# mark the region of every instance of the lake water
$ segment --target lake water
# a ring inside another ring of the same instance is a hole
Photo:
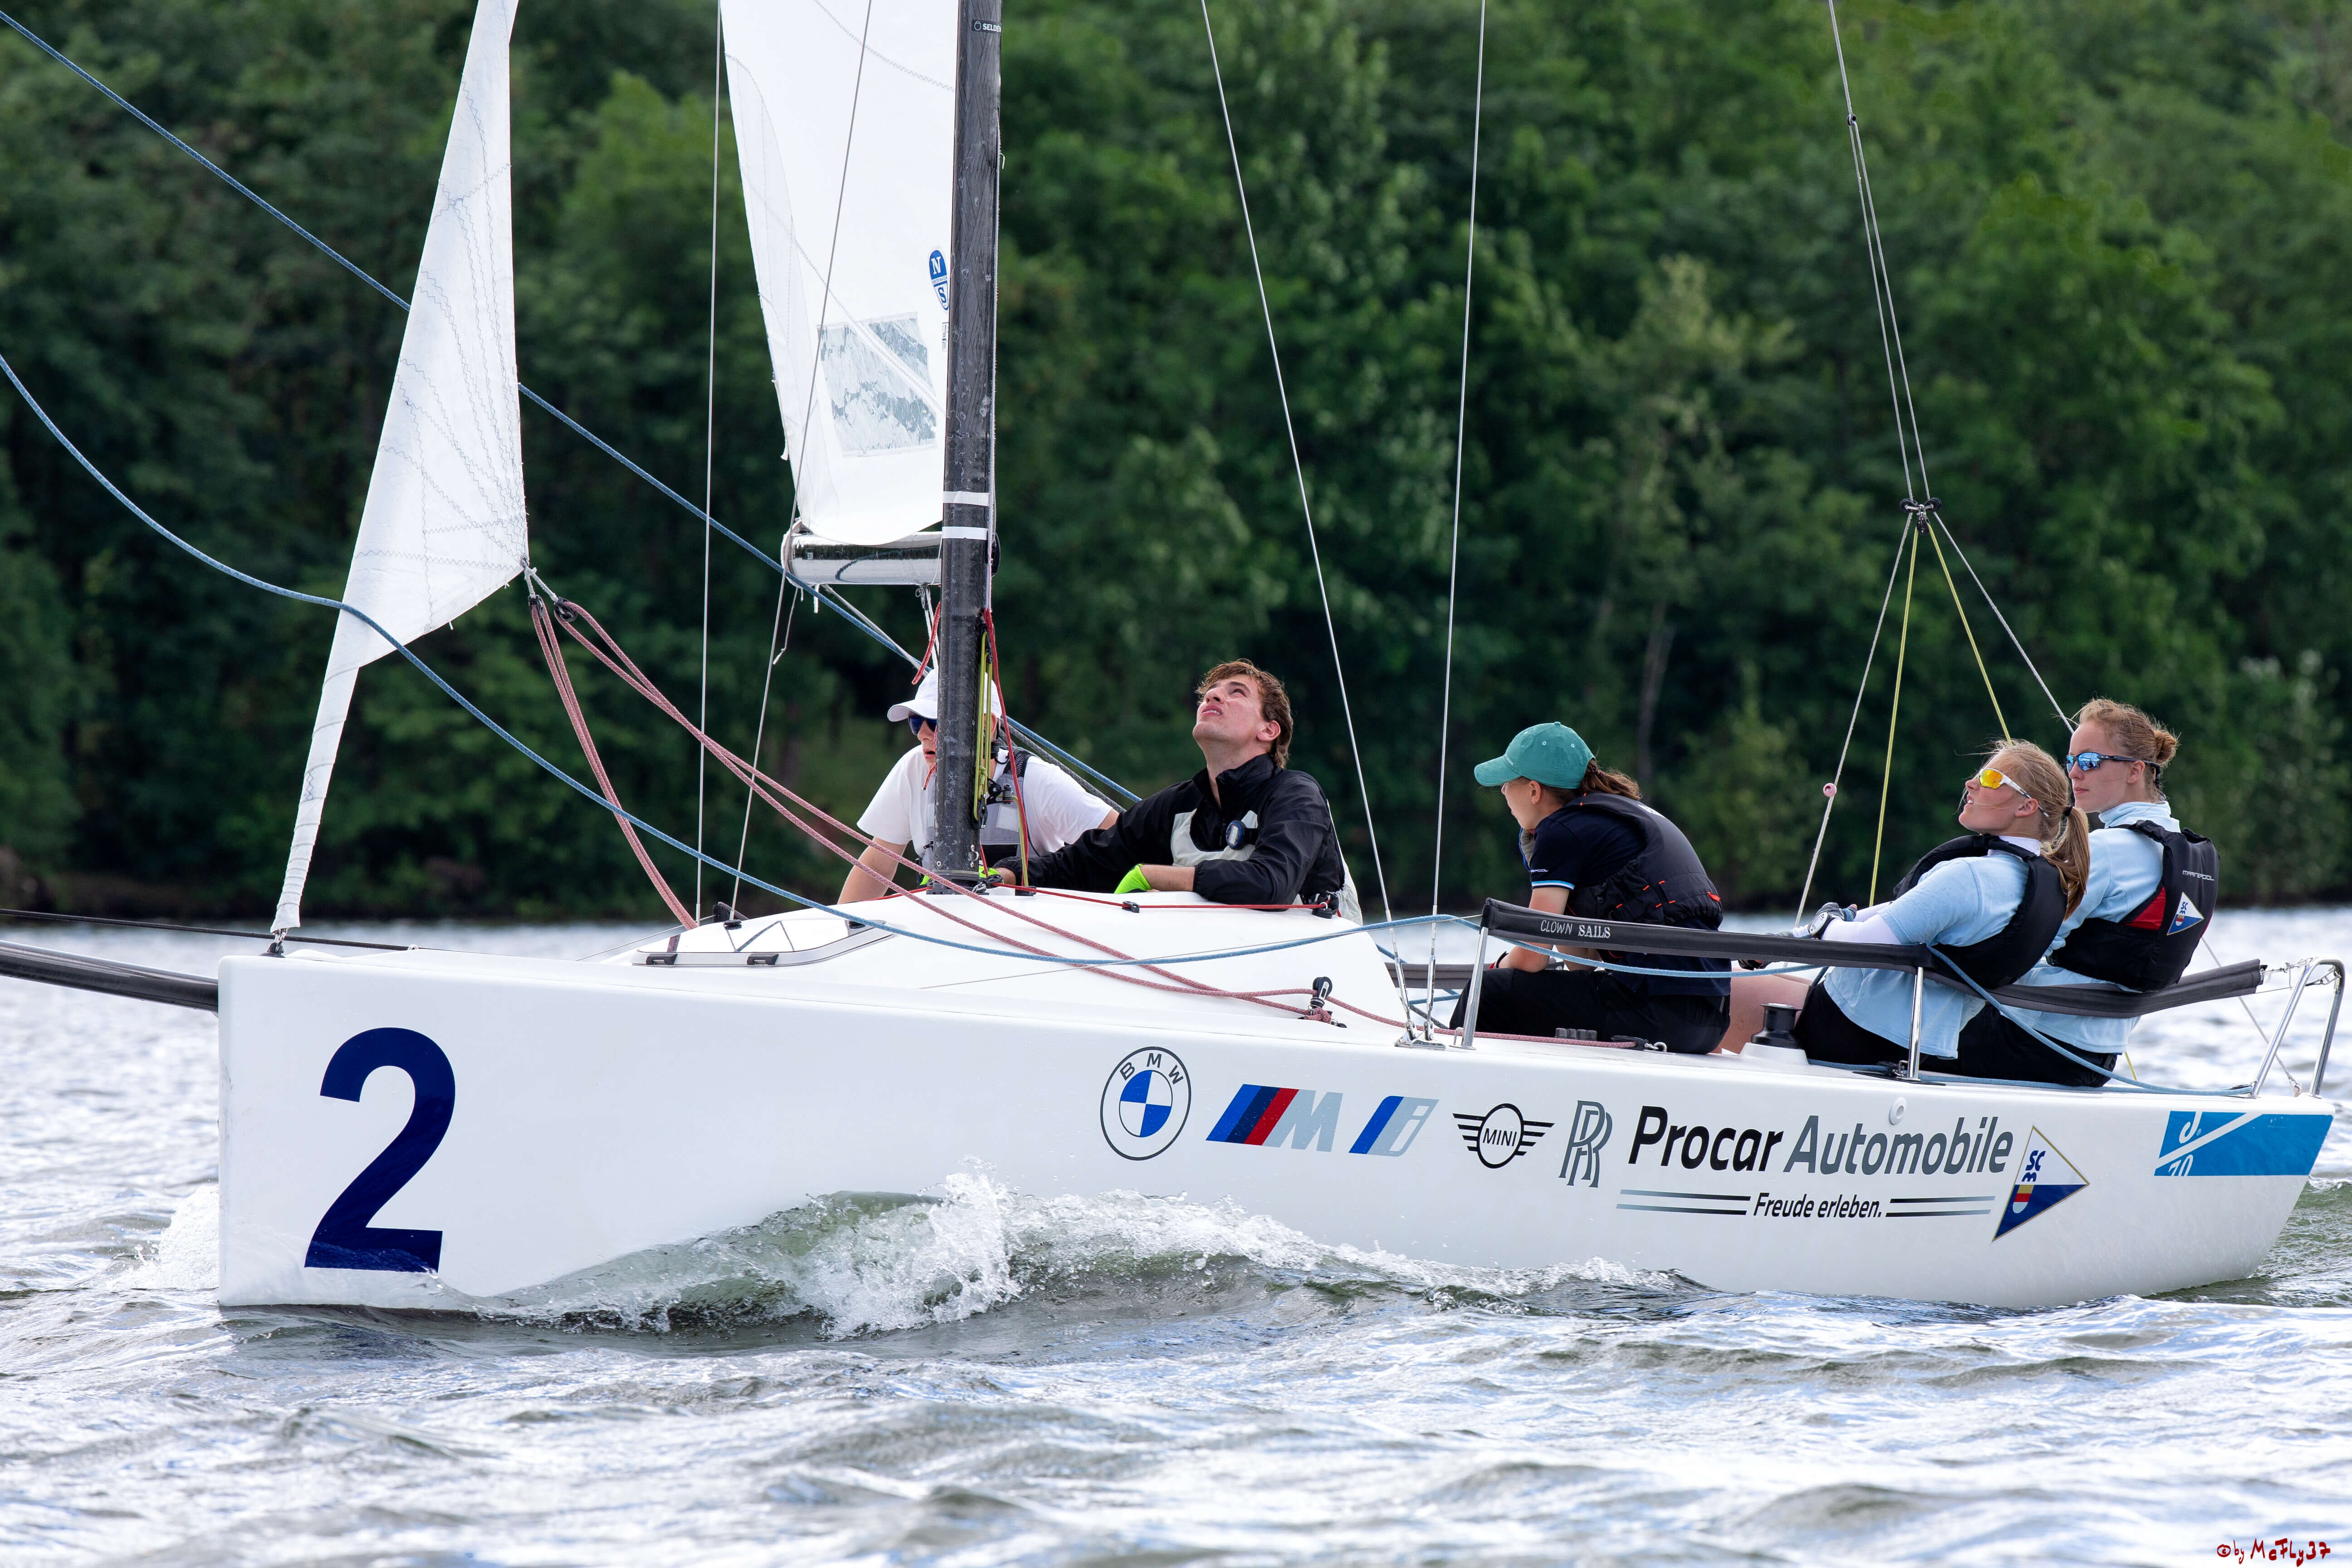
[[[2352,1553],[2352,1140],[2343,1121],[2259,1276],[2172,1295],[2027,1312],[1713,1291],[1593,1263],[1522,1273],[1470,1269],[1330,1246],[1243,1212],[1157,1200],[1045,1202],[946,1169],[930,1201],[788,1213],[730,1246],[635,1259],[602,1298],[503,1320],[215,1306],[217,1057],[211,1016],[0,980],[0,1562],[192,1564],[1639,1563],[2192,1563],[2284,1539]],[[2143,1025],[2132,1058],[2150,1079],[2208,1087],[2244,1082],[2260,1054],[2234,1003]],[[2228,912],[2216,924],[2228,959],[2352,952],[2352,911]],[[1,938],[196,972],[245,943],[78,927],[10,929]],[[348,933],[488,951],[581,955],[623,941],[619,929],[413,927]],[[2325,1007],[2308,1008],[2285,1060],[2306,1084]]]

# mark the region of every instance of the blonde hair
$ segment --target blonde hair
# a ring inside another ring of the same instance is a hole
[[[2162,798],[2161,772],[2171,761],[2178,750],[2178,737],[2137,707],[2102,697],[2086,702],[2073,720],[2076,728],[2095,725],[2106,731],[2132,759],[2141,761],[2149,766],[2149,783]]]
[[[2065,910],[2071,915],[2080,903],[2089,865],[2089,828],[2086,815],[2073,805],[2072,784],[2063,767],[2045,751],[2030,742],[2003,740],[1987,758],[2033,802],[2039,812],[2039,837],[2045,856],[2058,868],[2066,895]]]

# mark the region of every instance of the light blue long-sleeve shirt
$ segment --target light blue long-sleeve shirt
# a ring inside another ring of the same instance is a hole
[[[2177,832],[2179,825],[2161,803],[2128,802],[2101,814],[2102,827],[2090,836],[2089,868],[2080,905],[2062,924],[2053,952],[2088,919],[2125,921],[2143,908],[2161,885],[2162,847],[2125,825],[2140,820]],[[2137,1020],[2129,1018],[2098,1018],[2017,1009],[2021,1022],[2063,1042],[2093,1052],[2110,1054],[2122,1050]],[[2023,985],[2104,984],[2044,961],[2020,980]]]
[[[1916,887],[1880,910],[1875,917],[1890,941],[1962,947],[1991,937],[2004,929],[2022,900],[2026,869],[2014,857],[1990,852],[1984,856],[1947,861],[1927,872]],[[1906,1048],[1910,1037],[1913,979],[1909,973],[1888,971],[1832,968],[1822,981],[1832,1001],[1854,1024]],[[1972,994],[1931,980],[1924,988],[1920,1019],[1920,1048],[1922,1057],[1956,1058],[1959,1032],[1983,1004]],[[2009,842],[2040,852],[2031,839],[2011,838]]]

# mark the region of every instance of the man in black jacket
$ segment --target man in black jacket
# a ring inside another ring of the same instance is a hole
[[[1218,903],[1274,905],[1311,902],[1336,892],[1348,917],[1359,915],[1329,808],[1315,778],[1285,766],[1293,734],[1290,703],[1280,680],[1244,659],[1213,668],[1200,684],[1193,734],[1207,764],[1201,773],[1121,812],[1115,825],[1084,833],[1064,848],[1031,861],[1032,884],[1091,891],[1190,890]]]

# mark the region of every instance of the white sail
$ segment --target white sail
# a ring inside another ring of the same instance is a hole
[[[514,0],[480,0],[344,597],[404,643],[449,622],[515,576],[525,562],[527,544],[514,331],[509,50]],[[347,613],[339,621],[323,684],[283,889],[272,927],[281,931],[299,925],[299,903],[358,669],[394,649],[375,629]]]
[[[851,543],[882,542],[937,523],[941,516],[948,279],[952,200],[957,0],[721,0],[730,95],[755,269],[802,521],[812,533]]]

